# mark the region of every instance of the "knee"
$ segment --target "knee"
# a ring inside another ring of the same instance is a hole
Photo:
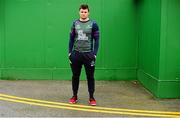
[[[80,76],[78,75],[73,75],[72,78],[75,79],[79,79]]]
[[[90,75],[86,77],[88,78],[86,79],[90,80],[94,80],[94,76],[92,75]]]

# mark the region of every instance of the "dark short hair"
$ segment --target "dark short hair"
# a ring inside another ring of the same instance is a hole
[[[89,8],[87,4],[81,4],[79,8],[79,10],[82,9],[88,9],[89,12]]]

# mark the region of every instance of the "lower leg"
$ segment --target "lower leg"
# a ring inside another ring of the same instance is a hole
[[[73,96],[77,96],[78,92],[79,84],[79,76],[73,76],[72,79],[72,84]]]
[[[92,77],[87,79],[88,81],[88,88],[89,94],[89,98],[94,98],[95,85],[94,78],[95,77]]]

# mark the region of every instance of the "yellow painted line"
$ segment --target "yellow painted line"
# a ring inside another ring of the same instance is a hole
[[[11,102],[21,103],[33,105],[40,106],[48,107],[53,108],[65,109],[72,110],[84,111],[89,112],[93,112],[104,113],[117,114],[124,115],[128,115],[143,116],[148,116],[163,117],[167,117],[176,118],[180,118],[180,116],[172,115],[167,115],[155,114],[151,114],[135,113],[126,112],[112,111],[100,110],[90,109],[80,108],[76,108],[64,106],[52,105],[39,103],[31,102],[20,100],[11,99],[7,98],[0,97],[0,100],[10,101]]]
[[[56,102],[41,100],[27,98],[14,96],[4,94],[0,94],[0,96],[4,97],[8,97],[9,98],[23,100],[37,102],[48,104],[51,104],[60,105],[74,107],[84,108],[93,109],[107,110],[114,111],[119,111],[130,112],[145,113],[159,114],[174,115],[180,115],[180,112],[172,112],[160,111],[156,111],[140,110],[127,109],[113,108],[101,107],[93,106],[80,105],[76,104],[71,104]]]

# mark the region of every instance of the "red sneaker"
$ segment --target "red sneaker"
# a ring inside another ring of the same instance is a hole
[[[77,103],[78,99],[77,96],[73,96],[69,101],[69,103],[73,104]]]
[[[96,100],[94,98],[90,98],[89,101],[89,105],[94,106],[96,106]]]

